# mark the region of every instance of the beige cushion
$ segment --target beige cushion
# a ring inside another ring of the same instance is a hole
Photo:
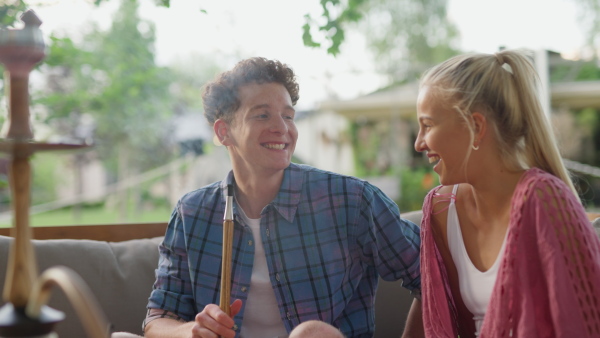
[[[401,217],[414,223],[418,226],[420,227],[421,223],[422,215],[422,211],[418,210],[419,211],[414,211],[403,213],[402,212]]]

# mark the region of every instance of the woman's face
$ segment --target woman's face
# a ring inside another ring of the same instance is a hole
[[[431,87],[425,86],[420,90],[417,102],[417,114],[419,125],[419,132],[415,144],[415,151],[426,153],[430,163],[435,164],[434,170],[439,176],[441,185],[449,185],[467,182],[466,173],[467,156],[470,151],[471,141],[470,132],[464,120],[452,107],[452,103],[441,100],[433,91]]]

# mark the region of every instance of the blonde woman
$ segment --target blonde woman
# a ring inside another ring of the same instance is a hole
[[[600,337],[600,242],[588,219],[562,161],[551,129],[536,95],[537,75],[527,55],[518,51],[505,50],[494,54],[471,54],[454,57],[428,71],[421,82],[417,106],[420,130],[415,145],[415,150],[426,153],[442,185],[433,189],[425,199],[421,235],[422,310],[426,337]]]

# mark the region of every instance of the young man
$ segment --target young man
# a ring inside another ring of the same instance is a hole
[[[218,337],[286,337],[300,323],[315,320],[332,325],[348,337],[371,337],[374,332],[374,298],[379,276],[387,280],[401,280],[406,288],[420,294],[419,231],[417,226],[400,218],[398,207],[377,188],[362,180],[290,162],[298,135],[294,120],[299,88],[292,69],[278,61],[261,58],[251,58],[242,61],[206,86],[203,96],[206,116],[221,144],[227,147],[233,169],[224,180],[186,194],[174,209],[165,238],[160,247],[160,258],[155,285],[148,302],[148,315],[144,323],[146,337]],[[231,318],[219,309],[223,217],[228,183],[234,186],[233,210],[235,223],[233,236],[231,306]]]

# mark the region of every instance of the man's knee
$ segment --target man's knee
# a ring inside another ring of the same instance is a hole
[[[345,338],[343,334],[339,330],[333,326],[327,323],[320,321],[314,320],[310,320],[302,323],[295,327],[290,334],[289,338],[303,338],[312,337],[335,338]]]

